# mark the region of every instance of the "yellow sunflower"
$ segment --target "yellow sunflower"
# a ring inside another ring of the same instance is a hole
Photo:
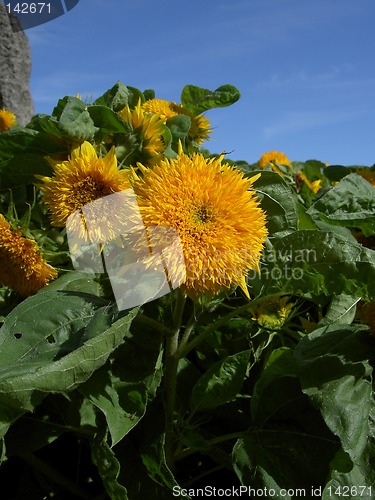
[[[299,171],[297,175],[297,184],[301,182],[303,183],[315,194],[321,189],[322,185],[322,180],[318,179],[314,181],[310,181],[305,174],[301,171]]]
[[[0,109],[0,133],[9,130],[12,126],[16,125],[16,119],[15,115],[11,112],[5,109]]]
[[[366,180],[374,187],[375,187],[375,170],[372,169],[367,167],[368,168],[365,168],[357,169],[355,172]]]
[[[258,323],[262,327],[270,329],[280,329],[290,317],[294,307],[294,303],[288,303],[289,297],[285,296],[283,297],[270,297],[263,300],[250,309],[253,315],[252,319]]]
[[[118,170],[114,147],[102,158],[98,157],[94,147],[87,141],[72,150],[70,157],[65,161],[53,163],[54,175],[51,177],[39,177],[44,182],[39,186],[44,194],[44,199],[51,215],[51,221],[54,226],[65,227],[69,218],[70,225],[69,229],[77,235],[81,241],[102,242],[111,238],[111,233],[117,231],[108,223],[113,220],[114,213],[107,213],[103,210],[104,205],[91,204],[92,214],[90,210],[90,203],[113,193],[125,190],[130,187],[129,170]],[[85,217],[90,222],[90,234],[88,235]],[[86,208],[84,217],[82,210]]]
[[[0,213],[0,285],[5,285],[16,291],[21,295],[26,297],[35,293],[41,288],[45,286],[49,281],[57,277],[57,272],[53,267],[46,263],[40,253],[40,249],[35,241],[22,235],[21,231],[12,229],[4,217]]]
[[[156,114],[158,114],[164,123],[170,118],[181,114],[189,117],[191,121],[190,127],[186,139],[188,147],[191,144],[199,147],[205,140],[209,139],[212,129],[209,120],[202,114],[194,116],[190,111],[180,104],[162,99],[154,98],[147,101],[142,105],[142,109],[146,112]]]
[[[261,209],[252,185],[254,178],[248,179],[236,168],[222,162],[224,157],[206,159],[201,153],[196,153],[190,157],[183,152],[180,145],[178,157],[174,159],[164,159],[153,170],[140,167],[143,171],[143,176],[139,177],[133,172],[133,185],[142,218],[146,227],[163,227],[172,228],[179,234],[185,262],[185,279],[182,288],[188,296],[195,300],[203,294],[213,295],[234,285],[239,285],[249,298],[245,279],[249,269],[257,269],[267,232],[265,224],[265,214]]]
[[[145,113],[158,114],[160,118],[165,122],[170,118],[177,115],[179,113],[174,109],[175,103],[169,101],[164,99],[153,98],[146,101],[142,106],[142,108]]]
[[[269,164],[273,170],[278,174],[283,175],[279,168],[278,168],[276,164],[282,165],[287,167],[292,168],[292,164],[285,154],[281,152],[275,151],[271,151],[263,154],[259,160],[258,163],[260,169],[265,169]]]
[[[165,122],[158,114],[154,114],[146,113],[142,108],[141,101],[139,100],[137,105],[132,111],[128,106],[119,111],[119,115],[128,123],[130,124],[139,143],[140,158],[142,162],[149,166],[156,164],[163,155],[166,145],[163,137]]]

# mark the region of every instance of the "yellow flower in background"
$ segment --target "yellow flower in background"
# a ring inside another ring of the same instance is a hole
[[[131,125],[138,140],[140,145],[140,149],[145,157],[141,160],[149,166],[151,166],[158,162],[163,155],[166,145],[163,138],[164,128],[164,121],[160,118],[158,114],[152,114],[145,112],[139,99],[137,106],[132,110],[128,106],[124,108],[118,113],[125,121]]]
[[[205,140],[209,139],[212,129],[209,120],[202,114],[195,116],[183,106],[163,99],[154,98],[149,100],[148,100],[142,105],[142,109],[146,112],[156,114],[165,122],[171,117],[179,115],[184,115],[189,117],[191,121],[190,128],[186,137],[188,145],[193,142],[196,146],[200,146]]]
[[[374,187],[375,187],[375,170],[372,169],[367,167],[368,168],[364,168],[356,170],[355,172],[366,180]]]
[[[200,114],[195,116],[188,110],[179,104],[174,104],[174,110],[179,114],[185,115],[190,117],[191,123],[190,128],[187,135],[187,139],[188,145],[193,142],[193,145],[200,146],[205,140],[209,139],[210,135],[212,131],[210,123],[208,119],[204,115]]]
[[[283,165],[292,168],[292,164],[285,154],[282,152],[275,151],[271,151],[263,154],[259,160],[258,163],[260,169],[265,169],[269,164],[273,170],[278,174],[283,175],[283,174],[277,166],[276,164]]]
[[[164,122],[173,116],[175,116],[179,113],[174,109],[175,103],[162,99],[154,98],[147,100],[144,104],[143,102],[142,108],[145,113],[158,114],[159,116]]]
[[[69,217],[74,213],[82,213],[82,208],[93,201],[116,192],[130,188],[129,170],[118,170],[114,147],[109,151],[105,157],[98,157],[94,147],[87,141],[72,150],[70,157],[65,161],[53,163],[54,176],[50,177],[39,177],[43,182],[39,187],[44,194],[44,200],[51,214],[51,221],[54,226],[64,227]],[[101,241],[108,238],[108,234],[102,235],[111,230],[106,226],[111,214],[98,213],[92,215],[92,220],[96,220],[97,230],[97,235],[94,239]],[[84,241],[87,237],[87,230],[83,216],[74,219],[76,226],[70,229],[76,231]]]
[[[16,119],[15,115],[11,112],[5,109],[0,109],[0,133],[9,130],[12,126],[16,125]]]
[[[196,145],[199,146],[209,139],[210,135],[212,131],[210,123],[208,119],[203,115],[191,116],[191,125],[187,136],[188,142],[190,141]]]
[[[4,217],[0,213],[0,285],[6,286],[16,291],[21,295],[26,297],[35,293],[49,282],[57,277],[57,272],[53,267],[46,263],[40,253],[40,248],[34,240],[27,238],[22,235],[21,231],[12,229]]]
[[[307,185],[308,188],[315,194],[321,189],[322,185],[322,180],[320,179],[314,181],[310,181],[305,174],[301,171],[299,171],[297,175],[297,180],[298,182],[302,182]]]
[[[168,227],[176,230],[180,238],[185,261],[186,277],[182,288],[186,294],[194,300],[204,294],[213,295],[234,285],[239,285],[249,298],[245,279],[249,269],[257,269],[267,232],[265,214],[260,207],[252,185],[255,179],[246,178],[239,170],[222,162],[224,157],[206,159],[202,154],[196,153],[190,157],[184,153],[180,147],[178,157],[174,159],[165,159],[152,169],[143,169],[143,176],[139,177],[133,173],[133,188],[136,194],[141,216],[146,227],[153,226]]]
[[[285,296],[283,297],[271,297],[263,300],[250,308],[252,315],[252,319],[258,323],[261,326],[268,329],[280,329],[290,317],[294,307],[294,303],[288,303],[289,297]]]

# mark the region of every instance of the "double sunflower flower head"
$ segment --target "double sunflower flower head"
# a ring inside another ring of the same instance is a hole
[[[69,229],[75,231],[80,241],[105,245],[118,236],[118,228],[125,221],[104,209],[87,212],[87,207],[96,207],[95,200],[128,190],[134,194],[144,229],[157,227],[172,229],[178,235],[184,258],[184,270],[176,269],[171,272],[185,277],[181,286],[186,295],[195,300],[205,293],[211,296],[238,285],[248,297],[246,274],[251,269],[257,269],[267,233],[265,212],[261,209],[253,187],[256,178],[248,178],[235,167],[226,164],[223,157],[206,158],[198,152],[188,155],[180,145],[176,158],[164,158],[150,168],[141,164],[129,169],[120,169],[113,148],[104,157],[100,157],[91,143],[85,142],[73,149],[67,161],[53,163],[53,176],[40,178],[40,188],[44,194],[44,200],[49,210],[52,224],[61,227],[69,225]],[[90,220],[90,230],[87,223],[88,212]]]

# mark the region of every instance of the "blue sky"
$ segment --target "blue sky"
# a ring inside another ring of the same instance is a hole
[[[159,98],[178,101],[184,84],[192,84],[213,90],[223,84],[233,84],[241,91],[241,99],[231,107],[207,111],[207,115],[214,129],[211,140],[204,145],[212,152],[233,151],[229,158],[254,163],[266,151],[274,150],[283,151],[291,160],[302,161],[317,159],[331,164],[354,165],[373,165],[375,161],[375,68],[374,59],[375,37],[375,1],[370,0],[190,0],[80,0],[77,6],[65,15],[50,22],[27,30],[32,52],[31,88],[36,112],[50,113],[60,97],[80,93],[84,99],[94,100],[119,81],[142,90],[153,88]]]

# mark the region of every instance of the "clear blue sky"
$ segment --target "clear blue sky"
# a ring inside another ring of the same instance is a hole
[[[375,0],[80,0],[79,4],[65,15],[46,24],[27,30],[31,47],[33,64],[31,86],[36,112],[50,113],[60,96],[79,94],[90,100],[97,98],[118,80],[142,90],[153,88],[159,98],[178,101],[184,84],[191,84],[211,89],[227,83],[237,86],[241,93],[241,99],[231,107],[208,111],[207,116],[215,130],[206,146],[212,152],[233,151],[229,157],[234,160],[257,161],[263,152],[274,150],[282,151],[292,160],[318,159],[331,164],[354,165],[373,165],[375,161],[375,28]]]

